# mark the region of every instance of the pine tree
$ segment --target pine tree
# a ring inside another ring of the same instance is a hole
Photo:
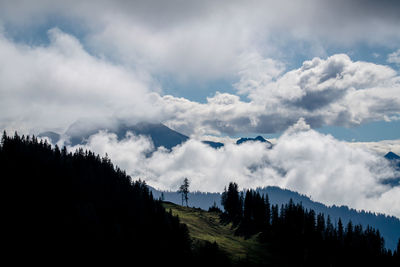
[[[400,237],[397,244],[397,249],[396,250],[399,257],[400,255]]]
[[[266,193],[265,198],[265,205],[266,219],[267,227],[269,227],[271,223],[271,207],[268,195]]]
[[[183,181],[183,183],[180,187],[178,191],[179,194],[180,192],[182,199],[182,207],[184,204],[184,202],[186,202],[186,206],[188,206],[188,200],[189,186],[189,182],[188,178],[185,177]]]
[[[321,213],[320,212],[317,216],[317,232],[321,237],[325,230],[325,218],[323,214]]]
[[[338,238],[339,244],[341,245],[343,244],[344,232],[343,224],[341,218],[339,218],[338,223],[338,230],[337,228]]]
[[[235,183],[231,182],[228,187],[227,191],[226,188],[222,195],[221,199],[221,203],[223,206],[227,215],[229,220],[231,220],[235,223],[239,223],[242,217],[243,203],[243,198],[244,197],[239,194],[238,185]]]
[[[5,141],[6,141],[7,137],[7,134],[5,130],[4,129],[1,141],[1,146],[3,146]]]
[[[276,205],[272,205],[271,208],[271,226],[276,227],[278,227],[279,221],[279,209],[277,203]]]

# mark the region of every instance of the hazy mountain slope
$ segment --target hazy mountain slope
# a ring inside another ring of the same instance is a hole
[[[160,123],[140,123],[133,126],[124,126],[119,128],[117,132],[118,139],[122,139],[128,131],[129,131],[137,135],[143,135],[151,137],[155,147],[157,148],[162,146],[168,149],[170,149],[175,146],[184,143],[190,138],[180,133],[175,131]]]
[[[183,143],[187,141],[189,137],[175,131],[160,123],[149,123],[143,122],[133,125],[120,125],[113,128],[95,127],[89,131],[81,131],[78,129],[84,127],[78,123],[74,124],[67,130],[66,135],[70,137],[70,141],[72,145],[82,144],[89,136],[94,134],[102,130],[106,130],[116,134],[119,140],[123,139],[128,131],[136,135],[142,135],[149,136],[152,140],[156,148],[163,146],[168,149],[170,149],[175,146]]]
[[[189,201],[188,203],[190,207],[194,207],[199,208],[206,210],[211,206],[212,206],[215,201],[218,207],[222,208],[220,201],[221,201],[221,194],[219,193],[200,192],[189,192]],[[162,193],[164,196],[164,200],[177,204],[181,205],[181,195],[174,191],[160,191],[153,188],[149,187],[153,194],[154,198],[160,198]]]
[[[143,122],[133,125],[127,125],[121,124],[110,127],[106,127],[78,121],[71,125],[65,133],[65,137],[69,137],[69,143],[73,146],[85,143],[90,136],[97,133],[102,130],[116,134],[119,140],[123,139],[126,135],[128,131],[136,135],[143,135],[151,138],[155,147],[156,148],[163,147],[170,149],[187,141],[190,137],[173,130],[161,123],[153,123]],[[261,136],[258,136],[254,138],[247,138],[243,137],[237,140],[236,144],[240,144],[244,142],[253,141],[265,142],[272,146],[272,144]],[[48,131],[39,134],[39,137],[49,137],[54,144],[60,139],[60,134]],[[202,141],[202,142],[216,149],[223,147],[224,143],[206,140]]]
[[[187,141],[190,137],[173,130],[161,123],[153,123],[143,122],[133,125],[120,125],[109,128],[100,126],[88,126],[89,130],[85,128],[86,123],[80,122],[76,122],[69,127],[69,128],[64,135],[69,137],[70,144],[73,145],[83,144],[90,136],[97,133],[102,130],[105,130],[116,134],[119,140],[123,139],[128,131],[136,135],[143,135],[151,138],[155,147],[156,148],[163,147],[170,149]],[[43,132],[38,136],[49,137],[53,142],[59,141],[59,134],[52,132]],[[224,146],[223,143],[211,141],[202,141],[203,143],[215,148],[219,148]]]
[[[384,180],[383,183],[386,184],[387,184],[393,187],[396,186],[400,186],[400,156],[392,152],[388,152],[384,157],[389,161],[391,166],[396,170],[398,171],[398,173],[397,177],[392,178]]]
[[[57,143],[60,139],[60,135],[57,133],[51,131],[48,131],[41,133],[37,136],[41,138],[42,137],[46,137],[50,139],[52,143]]]

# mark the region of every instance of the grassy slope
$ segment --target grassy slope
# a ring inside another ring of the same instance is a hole
[[[188,227],[190,235],[195,243],[203,241],[216,242],[222,250],[226,252],[232,259],[236,260],[248,258],[248,260],[257,262],[260,261],[264,261],[268,259],[268,255],[265,254],[265,248],[262,248],[260,243],[258,243],[255,236],[248,239],[234,235],[234,229],[232,228],[232,224],[222,224],[217,213],[204,211],[199,209],[189,208],[177,205],[165,201],[164,206],[168,212],[170,209],[174,215],[178,215],[182,223],[185,223]]]

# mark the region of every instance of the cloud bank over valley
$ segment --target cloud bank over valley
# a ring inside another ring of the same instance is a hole
[[[101,131],[88,139],[87,144],[69,147],[70,151],[80,147],[94,151],[104,156],[106,152],[114,163],[125,170],[135,179],[145,179],[150,186],[165,190],[176,190],[185,176],[191,180],[191,190],[196,190],[212,192],[221,192],[230,181],[235,181],[243,188],[252,188],[273,185],[293,190],[310,196],[315,200],[330,205],[347,205],[353,208],[383,213],[400,217],[400,186],[392,186],[386,181],[398,178],[400,173],[391,167],[386,159],[364,147],[358,147],[345,142],[336,140],[332,136],[321,134],[313,130],[301,119],[276,140],[276,144],[270,149],[267,144],[258,142],[247,142],[239,145],[227,143],[223,148],[215,149],[199,141],[191,139],[181,145],[175,147],[170,151],[160,148],[148,156],[154,148],[150,138],[143,136],[138,136],[128,133],[124,139],[118,140],[117,136],[111,132]]]

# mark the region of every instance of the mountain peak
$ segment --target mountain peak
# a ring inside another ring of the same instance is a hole
[[[150,136],[156,148],[163,146],[168,149],[170,149],[175,146],[184,143],[190,138],[178,132],[173,130],[161,123],[154,123],[142,122],[132,126],[125,126],[119,128],[117,134],[119,138],[123,138],[125,136],[126,132],[130,131],[138,135],[143,135]]]
[[[389,160],[399,160],[400,158],[400,156],[390,151],[390,152],[387,153],[384,157]]]
[[[52,141],[50,142],[57,143],[60,139],[60,134],[50,131],[46,131],[46,132],[39,133],[38,137],[46,137],[50,139]]]
[[[243,137],[237,140],[236,144],[238,145],[245,142],[252,141],[258,141],[263,143],[267,143],[271,145],[271,143],[267,140],[261,136],[258,136],[254,138],[247,138]]]

